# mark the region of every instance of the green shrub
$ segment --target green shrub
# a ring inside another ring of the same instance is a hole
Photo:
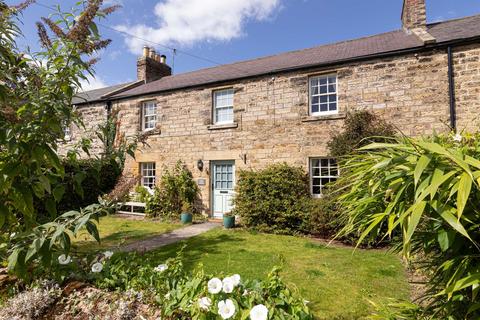
[[[328,143],[328,147],[330,151],[330,155],[334,157],[340,158],[348,155],[354,153],[356,149],[373,142],[384,142],[389,137],[393,137],[397,134],[394,126],[380,118],[373,112],[365,110],[347,113],[344,125],[343,130],[337,133],[333,133],[331,139]]]
[[[140,185],[137,185],[135,189],[135,193],[136,193],[134,200],[134,201],[141,202],[145,203],[148,202],[150,197],[152,196],[148,190],[144,187]]]
[[[88,159],[78,160],[65,158],[62,163],[65,171],[65,176],[54,186],[57,192],[40,200],[35,200],[35,206],[39,221],[45,222],[51,220],[55,217],[48,213],[48,205],[54,200],[56,195],[59,201],[56,208],[56,212],[60,213],[79,209],[98,202],[98,197],[110,192],[115,186],[122,172],[120,165],[115,159]]]
[[[342,229],[343,225],[341,221],[342,216],[339,211],[339,206],[337,202],[337,194],[333,193],[329,188],[324,188],[323,191],[322,197],[317,199],[311,199],[309,212],[308,229],[312,235],[323,238],[330,238],[334,236]]]
[[[306,232],[308,227],[309,207],[310,197],[308,176],[303,168],[290,166],[285,163],[281,164],[274,164],[260,171],[240,171],[234,201],[235,206],[233,213],[240,216],[243,224],[250,228],[256,229],[260,231],[287,234],[285,233]]]
[[[479,205],[480,197],[480,133],[473,136],[437,136],[427,139],[398,138],[392,143],[373,144],[362,148],[361,152],[350,158],[346,164],[348,174],[341,177],[345,184],[349,184],[349,191],[340,198],[348,222],[341,234],[361,233],[360,242],[373,237],[389,237],[396,231],[401,238],[401,245],[397,247],[407,260],[415,257],[421,261],[420,265],[428,279],[427,292],[422,300],[428,302],[422,313],[440,319],[478,319],[480,315],[478,289],[480,285],[480,234],[478,230],[480,223]]]
[[[198,197],[199,191],[198,187],[193,178],[192,174],[182,161],[178,161],[173,170],[165,168],[161,177],[159,185],[155,188],[153,196],[148,198],[146,204],[146,213],[152,217],[159,217],[165,219],[178,219],[184,206],[189,206],[194,209],[192,213],[198,213],[194,205]]]

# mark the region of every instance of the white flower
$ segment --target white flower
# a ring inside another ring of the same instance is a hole
[[[229,293],[233,292],[234,286],[235,288],[234,282],[235,282],[233,278],[232,277],[228,277],[224,279],[223,278],[222,287],[223,285],[223,290],[225,293]]]
[[[212,300],[210,298],[206,297],[203,297],[198,300],[199,307],[204,310],[209,311],[210,307],[212,304]]]
[[[65,256],[67,255],[63,254],[59,256],[58,259],[59,264],[64,265],[65,265],[69,264],[72,260],[70,256]]]
[[[94,273],[98,273],[102,271],[103,269],[103,264],[99,262],[98,262],[94,264],[93,263],[91,270]]]
[[[154,271],[159,272],[161,272],[159,273],[163,272],[168,269],[168,266],[165,264],[161,264],[154,268]]]
[[[216,294],[220,292],[222,289],[222,282],[221,280],[217,278],[214,278],[210,280],[207,285],[208,287],[208,292],[212,294]]]
[[[305,306],[306,305],[310,303],[310,301],[304,299],[303,301]]]
[[[457,133],[454,137],[453,140],[457,142],[461,142],[463,138],[462,135],[461,135]]]
[[[262,304],[261,304],[253,307],[250,312],[250,319],[253,320],[267,320],[268,316],[268,309]]]
[[[16,232],[14,232],[10,234],[10,237],[11,239],[15,237],[16,236]]]
[[[249,295],[250,292],[246,289],[245,289],[242,295],[245,296]]]
[[[233,279],[234,285],[234,286],[238,286],[240,283],[241,278],[239,274],[236,274],[231,277]]]
[[[166,300],[170,299],[171,294],[169,291],[166,295],[165,293],[165,297],[164,295],[165,299],[168,299]]]
[[[228,319],[232,317],[235,313],[235,306],[232,300],[228,299],[221,301],[218,304],[218,312],[220,316],[224,319]]]
[[[106,258],[108,259],[112,257],[114,253],[111,251],[108,251],[104,252],[105,259]]]

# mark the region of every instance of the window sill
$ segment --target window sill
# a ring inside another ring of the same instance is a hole
[[[156,129],[151,129],[145,130],[145,129],[141,131],[141,133],[144,137],[145,136],[160,135],[161,133],[161,132],[160,128],[154,128]]]
[[[238,127],[238,123],[230,123],[228,124],[219,124],[211,125],[207,126],[207,129],[210,130],[218,130],[229,129],[233,129]]]
[[[337,120],[346,118],[346,114],[342,113],[337,113],[339,114],[320,115],[310,116],[304,117],[302,118],[302,122],[313,122],[318,121]]]

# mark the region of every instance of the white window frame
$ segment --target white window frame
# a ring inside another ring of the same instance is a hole
[[[338,88],[338,78],[337,74],[323,74],[325,75],[320,75],[309,77],[309,114],[313,116],[325,115],[338,114],[339,112]],[[319,109],[317,112],[313,112],[313,98],[318,97],[320,102],[322,96],[323,97],[327,97],[327,106],[330,110],[330,103],[334,103],[333,101],[329,101],[331,95],[335,95],[336,102],[336,109],[334,110],[320,111],[320,103],[318,105]],[[327,79],[326,88],[327,86],[327,93],[322,93],[318,92],[318,94],[313,95],[313,89],[312,82],[315,80],[319,80],[322,79]],[[329,89],[330,84],[329,79],[333,77],[335,78],[335,92],[330,92]]]
[[[336,158],[330,157],[313,157],[309,159],[309,165],[310,187],[310,191],[312,196],[318,198],[322,196],[324,185],[322,185],[321,179],[330,179],[329,183],[338,179],[340,174],[340,169]],[[320,185],[318,185],[320,188],[320,193],[315,195],[314,190],[314,185],[313,183],[314,179],[320,179]],[[328,164],[326,168],[328,171],[328,175],[322,175],[322,160],[328,160]],[[314,169],[317,168],[313,166],[313,162],[317,160],[319,161],[319,175],[314,175]],[[337,175],[331,175],[331,168],[336,168]],[[333,167],[331,162],[333,160],[337,164]]]
[[[141,163],[140,164],[141,184],[141,185],[146,188],[152,190],[156,183],[156,163],[154,162],[143,162]],[[153,179],[153,183],[151,186],[150,179]]]
[[[147,101],[142,102],[142,110],[141,108],[142,115],[142,131],[150,131],[155,129],[157,122],[157,114],[158,108],[157,104],[155,100],[151,100]],[[147,116],[147,111],[146,113],[148,107],[152,106],[153,105],[154,106],[153,111],[154,109],[154,114],[148,114]],[[146,127],[147,123],[151,123],[149,122],[153,121],[153,126],[152,128],[148,128]],[[146,119],[149,118],[148,120]]]
[[[234,89],[232,88],[227,88],[229,89],[225,89],[217,90],[213,91],[213,123],[217,125],[227,124],[231,124],[234,123]],[[217,95],[226,92],[231,93],[232,99],[232,101],[231,105],[227,105],[217,106]],[[231,120],[225,121],[218,121],[218,113],[216,112],[220,109],[231,109]]]

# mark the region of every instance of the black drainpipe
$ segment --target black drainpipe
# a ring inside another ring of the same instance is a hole
[[[454,78],[453,61],[452,46],[448,46],[447,50],[448,54],[448,69],[449,91],[450,113],[450,126],[452,130],[456,132],[456,117],[455,94],[455,87]]]

